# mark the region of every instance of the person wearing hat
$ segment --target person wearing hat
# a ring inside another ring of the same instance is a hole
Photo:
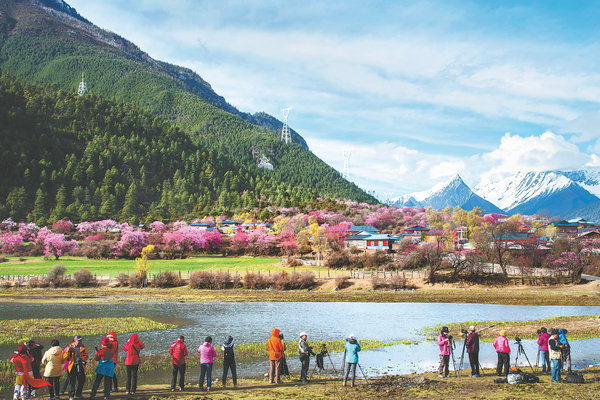
[[[539,332],[540,332],[538,338],[537,343],[539,347],[540,355],[542,362],[542,374],[544,374],[551,371],[551,367],[550,363],[548,342],[550,337],[550,335],[545,327],[542,327]]]
[[[506,334],[505,330],[501,330],[498,337],[497,336],[493,344],[493,345],[497,353],[498,360],[497,365],[497,372],[498,376],[508,375],[510,371],[510,352],[511,352],[508,339],[505,335]]]
[[[283,344],[279,336],[280,334],[280,330],[273,327],[271,337],[267,341],[267,349],[269,353],[270,368],[269,369],[269,383],[281,383],[280,376],[280,364],[284,349]]]
[[[13,399],[17,400],[20,398],[29,398],[28,387],[37,388],[45,387],[51,384],[45,380],[34,378],[31,368],[31,357],[28,353],[28,346],[25,344],[21,344],[17,349],[14,355],[9,359],[15,366],[15,375],[16,375]]]
[[[301,381],[305,383],[308,382],[307,378],[307,374],[309,369],[310,355],[314,355],[313,348],[307,344],[307,332],[300,332],[300,339],[298,343],[299,354],[299,358],[301,363]]]
[[[49,390],[49,394],[50,400],[58,400],[60,395],[60,379],[62,375],[63,369],[62,361],[63,357],[63,351],[59,344],[58,340],[54,339],[51,343],[51,347],[46,351],[42,359],[42,364],[46,365],[43,373],[44,379],[50,383]]]
[[[469,333],[466,340],[466,346],[470,364],[471,366],[471,377],[479,377],[479,361],[478,357],[479,349],[479,336],[476,331],[475,326],[471,325],[469,328]]]
[[[354,334],[351,332],[346,340],[345,347],[345,372],[343,382],[343,386],[346,386],[346,383],[349,373],[352,372],[351,382],[350,386],[353,387],[355,382],[356,368],[359,358],[357,353],[362,350]]]
[[[238,386],[237,385],[236,363],[235,358],[235,345],[233,342],[233,336],[227,336],[221,348],[223,352],[223,365],[222,384],[224,388],[226,385],[226,381],[229,369],[230,370],[234,387]]]
[[[449,369],[450,349],[452,336],[449,335],[449,331],[448,327],[444,326],[441,330],[438,340],[440,364],[438,369],[438,373],[439,377],[449,377]]]
[[[119,345],[117,338],[116,332],[112,331],[108,333],[106,337],[108,338],[113,351],[113,359],[115,366],[116,367],[118,359]],[[112,392],[116,392],[118,389],[118,382],[116,373],[115,373],[112,378],[113,382],[112,387]]]
[[[113,347],[108,337],[104,337],[100,342],[101,348],[96,352],[95,359],[98,363],[96,369],[96,377],[92,386],[90,397],[90,400],[93,400],[99,387],[101,381],[104,380],[104,399],[108,399],[110,395],[115,366],[113,356],[114,356]]]
[[[139,365],[141,364],[141,360],[139,354],[141,350],[145,348],[145,344],[141,341],[136,333],[133,333],[123,347],[123,351],[126,353],[125,364],[127,375],[125,395],[129,394],[134,395],[137,388],[137,380]]]
[[[88,353],[86,348],[83,343],[83,339],[80,335],[76,335],[73,342],[68,346],[67,351],[63,352],[63,359],[68,361],[69,387],[69,400],[73,400],[75,396],[81,398],[82,394],[83,386],[85,382],[85,365],[88,359]]]
[[[561,362],[561,355],[562,346],[559,340],[559,331],[554,328],[550,330],[550,337],[548,341],[549,352],[549,356],[552,363],[552,367],[551,374],[553,382],[560,382]]]

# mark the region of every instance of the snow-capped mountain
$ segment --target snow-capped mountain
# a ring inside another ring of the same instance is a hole
[[[559,215],[564,215],[573,210],[598,201],[597,197],[568,177],[566,172],[560,171],[531,171],[527,172],[519,172],[513,176],[496,181],[491,180],[483,181],[474,188],[475,193],[500,207],[508,213]],[[586,181],[584,172],[579,171],[570,171],[571,176],[579,176],[582,182]]]
[[[482,198],[473,192],[468,185],[466,185],[460,176],[457,175],[449,181],[438,184],[426,191],[412,193],[398,197],[392,200],[395,205],[402,207],[406,206],[411,207],[419,206],[422,207],[431,207],[435,209],[440,209],[458,206],[466,210],[470,210],[476,207],[483,209],[486,213],[499,212],[503,212],[498,207]]]
[[[565,171],[561,171],[562,174],[578,184],[592,194],[600,198],[600,168],[596,167],[587,167],[579,170]]]

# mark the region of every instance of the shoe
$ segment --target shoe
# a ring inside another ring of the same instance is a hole
[[[445,377],[441,374],[439,374],[437,375],[441,378],[443,378]]]
[[[129,395],[129,391],[126,391],[125,394],[128,395]]]
[[[173,388],[171,388],[171,392],[174,392],[176,390]]]
[[[342,386],[346,386],[346,382],[343,382]]]
[[[135,394],[134,390],[132,393],[131,391],[131,395],[135,395]]]
[[[352,384],[351,382],[350,387],[353,388],[354,386],[353,382]]]
[[[211,391],[210,387],[209,389],[208,387],[206,390],[207,393]]]

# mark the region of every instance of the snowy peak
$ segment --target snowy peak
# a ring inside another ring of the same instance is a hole
[[[487,212],[502,212],[499,208],[474,193],[464,182],[460,176],[457,175],[448,181],[438,184],[429,190],[408,194],[395,199],[395,204],[399,206],[408,206],[413,207],[417,206],[424,207],[431,207],[435,209],[442,209],[448,207],[459,207],[470,210],[476,207],[482,208]]]
[[[600,197],[600,167],[587,167],[579,170],[565,171],[559,172],[567,177],[589,192],[593,194],[598,197]]]
[[[571,179],[564,171],[530,171],[528,172],[519,172],[515,175],[497,181],[491,180],[483,181],[474,188],[475,192],[482,197],[492,202],[509,213],[536,214],[542,214],[550,216],[563,215],[576,208],[598,201],[598,198]]]

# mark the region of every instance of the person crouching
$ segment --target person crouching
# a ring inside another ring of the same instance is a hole
[[[115,366],[113,357],[114,355],[112,345],[107,337],[105,337],[100,341],[101,348],[96,352],[95,359],[98,363],[96,370],[96,376],[91,391],[90,400],[94,400],[101,381],[104,380],[104,398],[108,399],[110,395],[114,373],[114,368]]]

